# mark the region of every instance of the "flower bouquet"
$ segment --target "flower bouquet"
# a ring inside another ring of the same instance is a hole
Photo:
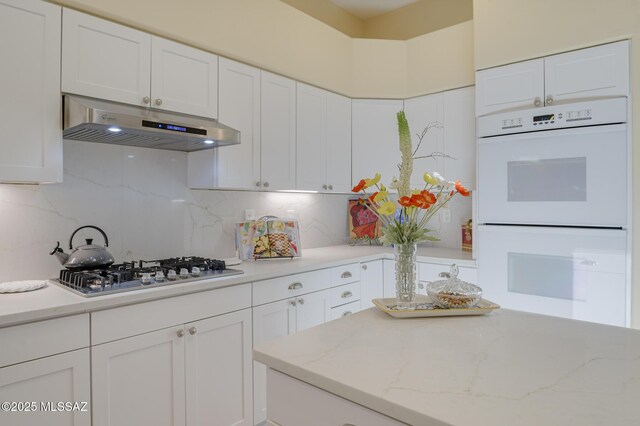
[[[415,268],[417,243],[428,241],[438,241],[436,237],[429,235],[430,230],[427,226],[431,218],[456,195],[469,196],[470,192],[457,181],[449,181],[436,172],[424,173],[423,178],[425,185],[421,188],[411,188],[410,183],[413,170],[414,159],[419,147],[413,150],[408,123],[403,110],[397,114],[401,162],[399,166],[399,178],[393,177],[388,188],[398,190],[397,201],[392,200],[388,189],[380,181],[382,176],[377,172],[373,178],[363,179],[351,190],[356,193],[362,193],[371,203],[365,203],[365,199],[361,199],[364,205],[380,219],[383,225],[381,241],[386,245],[394,245],[396,260],[396,284],[398,308],[412,308],[415,301],[415,289],[416,279]],[[429,127],[419,137],[421,143]],[[436,153],[431,156],[445,154]]]

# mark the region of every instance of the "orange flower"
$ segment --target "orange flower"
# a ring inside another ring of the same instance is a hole
[[[420,193],[412,195],[410,200],[412,205],[423,209],[427,209],[435,203],[436,199],[434,195],[427,191],[423,189]]]
[[[365,179],[361,179],[358,184],[352,188],[352,192],[356,192],[355,193],[362,191],[366,185],[366,181]]]
[[[463,186],[461,184],[459,180],[457,180],[455,184],[455,187],[458,192],[459,193],[463,196],[466,197],[470,195],[470,191],[468,190]]]
[[[436,203],[437,199],[435,195],[430,192],[426,190],[422,190],[420,194],[424,197],[427,203],[431,205]]]
[[[374,192],[376,193],[371,194],[368,198],[371,203],[375,205],[377,205],[377,204],[374,199],[375,197],[378,193],[379,192]]]
[[[409,207],[412,205],[411,200],[411,198],[406,196],[404,196],[400,198],[399,197],[398,202],[399,204],[405,207]]]

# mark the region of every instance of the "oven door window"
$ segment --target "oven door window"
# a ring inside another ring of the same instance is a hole
[[[507,162],[508,202],[532,202],[587,201],[587,157],[582,157],[549,159],[525,161],[511,161]]]

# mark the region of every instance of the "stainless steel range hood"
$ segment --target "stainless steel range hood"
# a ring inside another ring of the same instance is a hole
[[[240,143],[240,132],[222,124],[216,120],[160,111],[72,95],[63,95],[63,138],[73,140],[119,145],[191,152]]]

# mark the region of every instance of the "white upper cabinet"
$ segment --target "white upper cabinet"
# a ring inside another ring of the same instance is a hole
[[[571,102],[587,98],[629,96],[629,41],[613,43],[489,69],[478,71],[476,75],[477,96],[476,101],[476,117],[499,111],[529,107],[550,106],[557,102]]]
[[[261,187],[270,190],[289,190],[295,188],[296,134],[296,81],[261,70]]]
[[[552,56],[545,58],[545,103],[549,105],[556,102],[586,98],[601,97],[629,96],[629,41],[623,41],[616,43],[603,45]]]
[[[218,56],[210,53],[155,36],[152,38],[151,63],[151,91],[153,108],[212,118],[218,118]]]
[[[535,107],[544,105],[544,59],[536,59],[476,72],[476,85],[477,89],[476,104],[476,116],[482,116],[493,112],[513,109]]]
[[[62,44],[62,92],[77,94],[135,105],[147,106],[150,102],[151,70],[151,35],[146,33],[65,8],[64,13]]]
[[[91,97],[204,117],[217,118],[218,108],[218,71],[216,55],[158,37],[124,26],[68,9],[64,9],[62,39],[62,91]]]
[[[444,152],[448,157],[443,158],[444,166],[444,175],[447,179],[454,180],[458,179],[467,189],[474,189],[476,185],[476,136],[475,113],[475,87],[467,87],[460,89],[452,90],[444,92]]]
[[[442,156],[437,155],[444,152],[444,111],[443,92],[410,99],[404,101],[404,108],[411,134],[413,149],[415,153],[414,170],[412,177],[412,187],[424,187],[423,173],[436,171],[446,177],[444,169]],[[420,145],[419,136],[428,128]],[[431,157],[432,153],[436,156]]]
[[[390,182],[393,176],[399,177],[398,167],[400,156],[398,140],[397,113],[403,109],[403,100],[388,100],[354,99],[352,103],[352,150],[353,154],[352,163],[352,185],[357,184],[360,179],[373,177],[377,171],[382,175],[382,182],[386,185]]]
[[[224,58],[219,58],[219,121],[241,132],[241,144],[220,148],[193,152],[188,154],[189,188],[198,188],[259,189],[260,177],[260,91],[261,81],[259,69]]]
[[[21,182],[26,183],[61,182],[63,173],[62,150],[60,81],[60,57],[61,7],[35,0],[0,0],[0,76],[0,92],[2,96],[0,103],[0,126],[2,130],[2,142],[0,146],[0,182]]]
[[[296,178],[297,189],[324,192],[349,192],[351,187],[351,99],[301,83],[297,83],[297,120],[296,124],[297,132],[297,158],[296,165],[297,169]]]

